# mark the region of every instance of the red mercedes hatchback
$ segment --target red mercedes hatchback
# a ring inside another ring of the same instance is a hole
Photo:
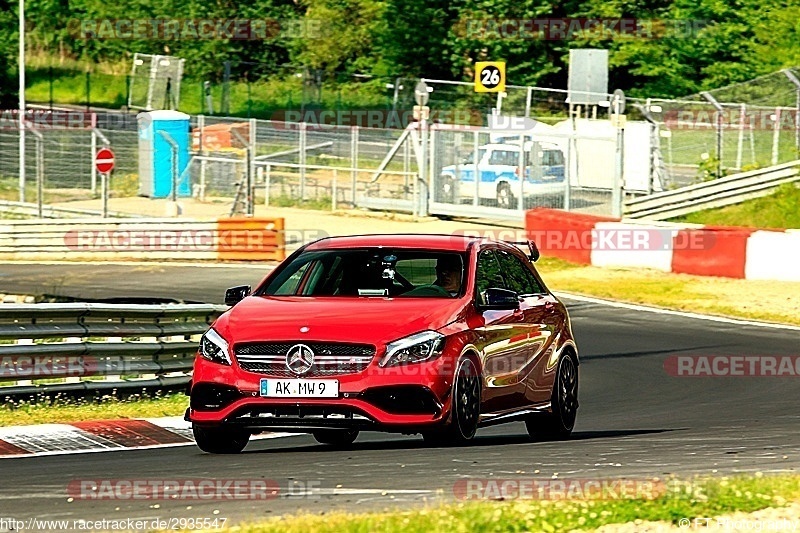
[[[470,441],[479,427],[516,420],[524,420],[532,437],[566,438],[573,430],[578,404],[578,353],[565,306],[548,290],[532,263],[539,253],[531,242],[529,257],[512,244],[465,236],[439,235],[373,235],[324,238],[302,247],[274,269],[252,293],[247,286],[227,290],[225,303],[234,306],[218,318],[202,339],[195,362],[188,413],[199,448],[210,453],[239,453],[253,434],[268,430],[312,433],[320,443],[343,446],[353,442],[361,430],[422,434],[426,441],[441,443]]]

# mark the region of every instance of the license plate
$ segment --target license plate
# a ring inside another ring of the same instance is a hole
[[[339,389],[339,380],[317,379],[265,379],[260,380],[260,395],[263,397],[291,397],[314,398],[334,398],[338,397]]]

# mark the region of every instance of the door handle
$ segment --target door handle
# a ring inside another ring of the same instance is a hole
[[[546,301],[544,306],[545,310],[550,311],[552,311],[555,307],[555,306],[554,302],[550,301]]]

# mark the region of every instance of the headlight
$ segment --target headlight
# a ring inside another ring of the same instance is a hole
[[[390,343],[387,346],[387,351],[380,363],[380,367],[392,366],[411,363],[416,363],[430,360],[439,357],[442,353],[445,343],[445,336],[437,332],[428,330],[418,333]]]
[[[221,337],[214,329],[209,329],[202,337],[200,343],[199,352],[202,357],[213,362],[230,366],[231,362],[229,354],[229,346],[226,340]]]

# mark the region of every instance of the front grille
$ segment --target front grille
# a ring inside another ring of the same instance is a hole
[[[325,377],[358,373],[365,370],[375,356],[376,351],[374,346],[361,344],[340,343],[296,342],[255,343],[235,345],[234,352],[240,367],[247,371],[283,378],[295,378],[299,376],[289,370],[286,365],[286,354],[294,345],[303,344],[309,347],[314,353],[314,362],[310,370],[302,375],[303,378]]]

